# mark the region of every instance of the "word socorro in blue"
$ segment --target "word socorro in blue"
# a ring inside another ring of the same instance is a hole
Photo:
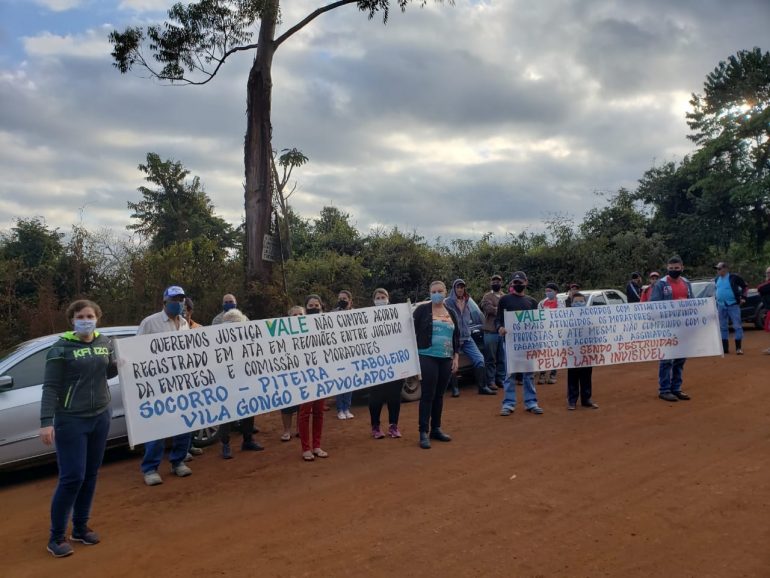
[[[207,424],[223,422],[231,419],[230,412],[224,404],[227,400],[229,395],[227,388],[220,386],[213,387],[187,393],[182,393],[153,401],[146,401],[139,405],[139,413],[142,418],[146,419],[167,414],[174,414],[178,412],[185,423],[186,427],[190,428],[197,424]],[[211,407],[219,404],[219,410],[212,412]]]

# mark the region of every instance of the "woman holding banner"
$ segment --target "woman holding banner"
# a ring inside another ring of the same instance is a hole
[[[65,537],[66,528],[71,514],[73,527],[71,539],[89,545],[99,544],[100,538],[87,524],[95,491],[98,471],[103,459],[111,418],[109,406],[111,398],[107,379],[118,375],[111,340],[96,331],[96,326],[102,315],[100,307],[90,300],[77,300],[67,308],[66,317],[72,323],[73,331],[65,332],[47,353],[41,408],[40,438],[45,445],[55,444],[59,473],[58,484],[51,503],[51,528],[47,549],[55,558],[72,555],[73,550]]]
[[[283,428],[283,432],[280,438],[282,442],[289,442],[292,438],[291,425],[292,427],[292,417],[296,412],[297,414],[300,406],[291,406],[293,407],[283,408],[280,411]],[[305,315],[305,308],[297,305],[290,308],[287,313],[288,316],[300,316]]]
[[[445,284],[441,281],[433,281],[430,285],[430,302],[418,306],[413,313],[413,317],[421,371],[421,396],[419,408],[419,416],[420,448],[431,449],[430,438],[445,442],[451,441],[451,437],[441,430],[441,423],[444,393],[448,384],[451,374],[457,371],[459,359],[460,342],[459,325],[454,313],[443,305],[447,293]]]
[[[329,454],[320,447],[323,425],[324,399],[318,399],[301,405],[298,418],[298,426],[302,450],[302,458],[306,461],[314,461],[316,457],[327,458]],[[319,295],[311,294],[305,300],[306,315],[323,313],[323,302]],[[312,415],[312,444],[311,446],[310,423]]]
[[[335,397],[335,401],[337,412],[337,418],[341,420],[349,419],[353,419],[354,415],[350,410],[352,403],[352,392],[340,393]],[[350,291],[344,289],[339,291],[337,305],[332,311],[348,311],[353,309],[353,297]]]
[[[371,424],[371,434],[374,439],[381,439],[387,437],[381,428],[380,418],[383,405],[387,403],[389,424],[387,435],[392,438],[401,438],[402,436],[398,427],[401,401],[402,381],[398,380],[380,384],[369,389],[369,408]],[[373,294],[373,301],[375,306],[387,306],[389,302],[389,292],[383,288],[376,288]]]
[[[241,447],[241,451],[260,451],[265,448],[253,439],[254,425],[254,415],[240,419],[240,427],[243,439]],[[232,459],[233,456],[230,444],[230,434],[232,423],[228,422],[220,425],[220,438],[222,445],[222,459]],[[233,323],[249,321],[248,317],[236,308],[226,311],[222,317],[222,323]]]

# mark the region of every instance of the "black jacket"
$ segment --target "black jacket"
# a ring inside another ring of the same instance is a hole
[[[41,408],[41,427],[52,426],[55,412],[82,417],[95,416],[107,409],[111,399],[107,379],[117,375],[117,366],[113,359],[113,347],[109,338],[96,332],[93,341],[88,343],[79,340],[74,332],[66,332],[47,353]]]
[[[628,303],[633,303],[640,302],[642,290],[642,286],[638,286],[630,280],[626,287],[626,291],[627,299]]]
[[[426,349],[431,346],[432,338],[433,326],[432,303],[425,303],[418,306],[413,313],[413,319],[418,349]],[[454,324],[453,339],[453,353],[458,353],[460,348],[460,333],[458,320],[455,314],[451,309],[447,310]]]
[[[497,315],[495,319],[495,327],[499,330],[500,327],[504,327],[504,315],[505,311],[511,311],[532,310],[538,308],[538,303],[531,297],[523,294],[519,295],[515,293],[502,296],[498,304]]]

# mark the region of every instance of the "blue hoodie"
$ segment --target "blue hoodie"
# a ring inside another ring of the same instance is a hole
[[[453,282],[451,292],[444,301],[444,305],[454,313],[459,322],[460,340],[462,342],[471,339],[471,333],[476,330],[481,330],[484,320],[484,316],[479,307],[471,297],[467,294],[467,288],[464,296],[465,306],[461,312],[455,290],[458,284],[466,285],[462,279],[458,279]]]

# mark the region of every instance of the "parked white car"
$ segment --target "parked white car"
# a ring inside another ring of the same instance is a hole
[[[627,296],[622,292],[615,289],[605,289],[583,290],[581,288],[580,293],[586,297],[587,302],[587,306],[609,305],[622,304],[627,303]],[[564,305],[568,295],[567,293],[559,293],[556,298]]]

